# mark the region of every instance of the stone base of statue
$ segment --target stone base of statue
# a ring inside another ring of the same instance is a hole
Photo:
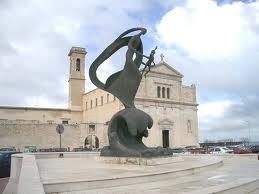
[[[169,156],[173,156],[173,151],[169,148],[164,148],[160,147],[154,148],[148,148],[140,150],[126,149],[128,150],[122,149],[115,149],[110,146],[107,146],[103,148],[101,152],[101,156],[105,156],[122,157],[141,157],[139,158],[145,157],[143,158],[150,157],[156,157]]]
[[[178,155],[179,156],[161,157],[150,158],[144,157],[117,157],[99,156],[95,157],[95,160],[98,162],[102,162],[108,164],[127,164],[131,165],[150,166],[154,166],[168,164],[176,163],[185,161],[184,160],[184,158]]]

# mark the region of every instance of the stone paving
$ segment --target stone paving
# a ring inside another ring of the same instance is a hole
[[[108,194],[119,193],[117,194],[142,193],[177,193],[190,193],[201,190],[197,193],[203,193],[202,190],[240,181],[245,180],[259,179],[259,160],[253,159],[249,159],[242,157],[239,158],[235,157],[224,157],[223,161],[224,165],[213,170],[204,171],[200,173],[189,176],[185,176],[172,179],[163,180],[152,182],[142,183],[106,188],[94,189],[81,191],[63,192],[63,194],[81,194],[85,193],[94,194],[104,193]],[[102,178],[106,178],[110,176],[120,175],[125,176],[135,174],[140,174],[149,172],[160,171],[170,168],[174,168],[176,169],[181,168],[181,163],[169,165],[163,165],[158,167],[140,166],[114,165],[104,165],[103,167],[99,166],[98,169],[92,169],[90,162],[84,165],[86,166],[79,172],[72,173],[72,168],[71,171],[70,178],[76,177],[80,174],[85,178],[93,178],[93,173],[97,176],[101,176]],[[38,163],[41,167],[42,179],[45,183],[53,181],[59,177],[66,174],[64,171],[62,174],[60,170],[58,174],[54,174],[48,179],[44,173],[44,166],[45,164],[42,160]],[[188,165],[194,165],[198,160],[192,159],[192,161],[188,161]],[[258,189],[250,193],[254,194],[259,193],[259,184]],[[199,157],[200,161],[206,161],[206,157]],[[70,161],[76,166],[79,164],[74,161]],[[63,177],[62,180],[68,180],[69,177]],[[106,170],[104,169],[113,167],[112,169]],[[65,171],[69,173],[69,170]]]
[[[91,181],[93,180],[122,178],[126,177],[139,176],[143,175],[160,173],[175,170],[173,171],[178,171],[191,168],[202,166],[220,160],[216,157],[198,157],[186,158],[184,162],[179,162],[173,163],[154,166],[148,166],[113,164],[108,164],[101,162],[96,161],[93,157],[91,158],[66,158],[44,159],[38,159],[37,162],[42,183],[45,184],[61,183],[66,182]]]
[[[4,190],[9,180],[9,176],[8,178],[0,178],[0,192],[1,194]]]
[[[181,177],[174,180],[167,180],[161,181],[142,184],[138,184],[118,187],[114,188],[106,189],[97,189],[87,193],[97,194],[98,193],[149,193],[190,193],[194,191],[194,190],[198,190],[202,189],[206,187],[210,187],[215,186],[234,181],[234,182],[239,179],[246,178],[259,178],[259,161],[248,159],[243,158],[239,160],[235,158],[224,158],[224,165],[214,170],[209,171],[200,173],[195,175],[185,177]],[[85,191],[81,192],[84,193]]]

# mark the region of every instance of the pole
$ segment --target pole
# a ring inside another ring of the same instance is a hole
[[[248,125],[249,137],[249,145],[251,143],[251,139],[250,128],[250,123],[248,121]]]
[[[250,127],[250,122],[249,121],[245,121],[248,125],[248,143],[249,145],[251,140]]]
[[[61,148],[61,133],[60,135],[60,150]]]

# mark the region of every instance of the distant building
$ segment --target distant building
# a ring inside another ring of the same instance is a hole
[[[107,130],[109,121],[115,113],[124,108],[121,102],[111,94],[100,89],[95,89],[89,92],[85,93],[85,58],[86,52],[84,48],[72,47],[68,55],[70,57],[69,84],[69,96],[68,109],[39,108],[25,107],[16,107],[0,106],[0,147],[15,146],[23,150],[25,145],[34,145],[39,148],[54,147],[59,147],[59,138],[55,130],[57,124],[63,123],[66,131],[62,135],[62,146],[71,148],[80,147],[87,147],[98,148],[108,144]],[[196,90],[195,85],[187,86],[182,86],[182,81],[183,75],[169,65],[161,58],[160,63],[153,67],[146,77],[143,77],[135,99],[135,103],[136,107],[150,114],[154,121],[154,125],[149,131],[149,137],[144,139],[144,143],[149,146],[178,147],[198,145],[198,130],[197,113]]]

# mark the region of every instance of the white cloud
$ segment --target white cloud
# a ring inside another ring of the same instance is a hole
[[[238,140],[243,137],[250,137],[252,141],[257,141],[259,137],[258,128],[259,124],[258,117],[259,113],[258,108],[258,104],[259,98],[255,96],[248,96],[241,99],[236,100],[232,99],[228,99],[220,101],[213,101],[209,102],[199,105],[198,110],[200,137],[201,141],[208,139],[212,140],[233,138],[232,139]]]
[[[209,117],[209,119],[218,118],[222,116],[226,110],[227,109],[233,104],[230,100],[224,100],[222,101],[215,101],[204,103],[200,105],[199,104],[198,111],[199,119],[203,120],[207,120]]]
[[[258,90],[259,85],[257,72],[259,71],[259,1],[251,2],[247,4],[242,2],[233,2],[229,4],[218,5],[214,0],[187,0],[185,3],[175,7],[167,12],[156,25],[157,35],[157,40],[161,40],[160,45],[160,49],[166,55],[165,59],[177,69],[185,75],[184,79],[188,84],[193,83],[197,84],[198,101],[199,105],[198,109],[200,136],[201,140],[208,139],[232,138],[248,137],[247,123],[243,122],[248,120],[253,130],[253,140],[259,137],[257,117],[259,117],[258,106],[259,93]]]
[[[68,108],[67,103],[58,103],[51,101],[46,97],[42,96],[36,96],[32,97],[26,97],[25,99],[25,103],[30,105],[30,107],[39,107],[56,108]]]
[[[96,73],[98,78],[99,78],[101,82],[105,83],[108,77],[114,73],[118,71],[118,70],[114,68],[114,64],[112,64],[112,62],[110,58],[109,58],[101,64],[99,68],[98,68]],[[97,87],[91,83],[88,72],[86,75],[86,80],[88,80],[87,83],[86,88],[86,92],[90,91],[95,88]]]
[[[258,21],[259,5],[259,1],[247,4],[240,2],[234,2],[231,4],[217,5],[215,1],[211,0],[187,0],[186,3],[175,7],[166,13],[156,25],[157,41],[160,41],[159,49],[164,53],[166,61],[172,65],[186,76],[184,81],[189,84],[194,83],[197,85],[198,93],[204,95],[207,93],[216,93],[220,96],[220,93],[229,94],[234,93],[238,96],[250,94],[258,93],[257,89],[259,85],[257,72],[259,71],[259,25]]]
[[[258,43],[258,35],[251,29],[258,24],[258,6],[259,2],[249,4],[245,4],[241,2],[230,4],[226,4],[222,6],[218,6],[216,2],[211,0],[188,0],[185,6],[177,7],[166,13],[157,25],[157,31],[161,40],[167,47],[173,45],[179,46],[188,52],[190,56],[196,59],[215,59],[228,57],[239,56],[243,48],[249,48]]]
[[[88,53],[86,57],[86,75],[90,64],[99,52],[121,32],[130,27],[141,25],[141,19],[131,16],[128,12],[134,12],[134,14],[138,14],[148,9],[148,5],[145,0],[141,1],[126,1],[122,3],[119,1],[88,1],[78,0],[72,1],[68,0],[56,1],[47,0],[45,1],[37,1],[27,0],[20,2],[9,0],[11,1],[0,1],[0,14],[1,18],[0,23],[1,28],[0,33],[0,86],[1,90],[0,101],[0,105],[29,106],[35,105],[42,106],[51,105],[55,106],[60,103],[64,104],[67,103],[67,93],[63,88],[67,87],[68,71],[69,70],[67,53],[72,46],[80,46],[85,47]],[[88,85],[91,80],[86,79]],[[111,65],[109,69],[114,69]]]

